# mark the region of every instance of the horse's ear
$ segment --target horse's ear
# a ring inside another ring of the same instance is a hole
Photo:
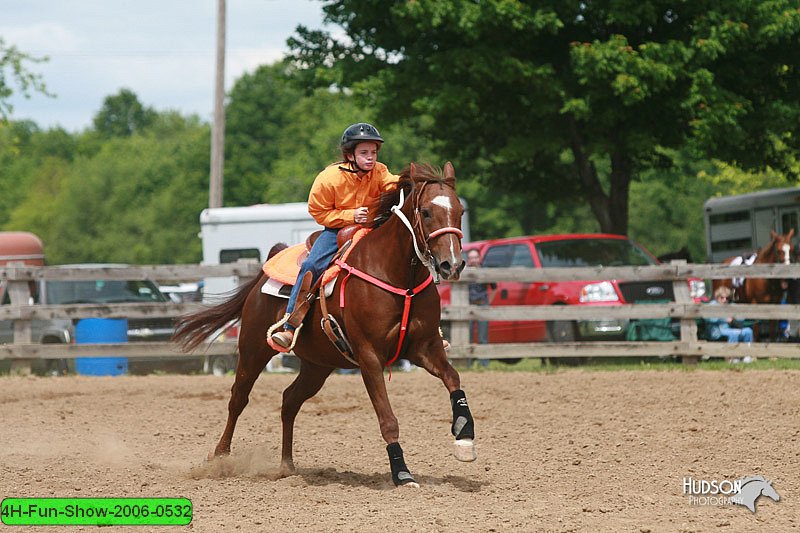
[[[415,163],[411,162],[409,165],[409,177],[413,180],[416,173],[416,167]]]
[[[444,166],[444,175],[446,179],[451,179],[455,180],[455,173],[454,168],[451,162],[447,161]]]
[[[777,239],[778,235],[774,229],[771,229],[770,231],[771,237],[773,240]]]
[[[787,235],[787,240],[791,240],[793,237],[795,232],[795,228],[791,228]]]

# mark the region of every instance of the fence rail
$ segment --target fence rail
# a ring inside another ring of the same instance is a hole
[[[460,281],[452,283],[451,304],[442,309],[442,320],[451,322],[451,358],[585,357],[648,356],[682,356],[690,360],[702,356],[743,356],[800,357],[800,344],[754,343],[750,346],[698,341],[696,319],[734,315],[755,319],[779,319],[800,320],[800,305],[755,305],[709,306],[695,303],[690,297],[687,280],[691,278],[718,279],[735,277],[800,279],[800,265],[774,264],[730,267],[721,265],[690,264],[686,263],[639,267],[606,267],[533,269],[523,268],[465,269]],[[200,278],[233,276],[245,280],[257,274],[261,266],[252,260],[222,265],[162,265],[86,268],[11,266],[0,268],[0,278],[11,298],[11,304],[0,308],[0,320],[14,320],[14,343],[0,345],[0,359],[63,358],[108,356],[109,352],[128,357],[147,356],[182,357],[173,344],[162,342],[140,342],[125,344],[46,345],[31,342],[31,321],[48,319],[174,317],[198,309],[201,304],[113,304],[39,305],[30,303],[29,282],[38,280],[147,279],[161,282],[195,280]],[[510,281],[525,283],[607,279],[635,281],[672,281],[675,301],[670,303],[578,306],[507,306],[499,307],[471,306],[468,302],[468,283]],[[681,322],[680,340],[669,342],[552,342],[478,345],[469,343],[469,320],[551,320],[648,319],[664,317],[678,318]],[[201,353],[209,355],[233,353],[236,344],[229,342],[212,342]]]
[[[740,277],[778,279],[800,279],[800,265],[775,264],[743,266],[673,262],[667,265],[627,267],[549,268],[542,269],[514,268],[466,269],[458,282],[452,283],[451,304],[442,309],[442,319],[451,321],[451,356],[461,358],[582,357],[651,356],[679,356],[691,363],[703,356],[718,357],[764,356],[788,358],[800,358],[800,345],[779,343],[732,344],[699,340],[696,319],[733,316],[751,319],[800,319],[800,305],[773,305],[733,304],[729,306],[711,306],[695,303],[689,293],[688,279],[726,279]],[[522,283],[535,283],[559,281],[606,280],[612,279],[631,281],[672,281],[675,301],[667,303],[577,306],[469,306],[468,301],[468,283],[476,282],[512,281]],[[669,342],[621,341],[511,343],[479,345],[469,343],[469,320],[596,320],[614,318],[633,319],[680,318],[680,340]]]

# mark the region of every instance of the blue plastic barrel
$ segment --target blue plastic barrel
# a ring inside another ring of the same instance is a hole
[[[77,344],[123,343],[127,341],[127,334],[128,326],[127,319],[112,319],[91,318],[78,321],[75,328],[75,340]],[[118,375],[126,373],[128,369],[128,359],[123,357],[94,357],[90,358],[76,358],[76,370],[78,374],[99,376]]]

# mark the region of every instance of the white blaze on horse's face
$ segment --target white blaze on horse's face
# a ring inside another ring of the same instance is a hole
[[[457,227],[456,223],[460,221],[455,219],[453,212],[454,212],[452,203],[449,197],[444,195],[439,195],[434,198],[431,203],[446,210],[446,226]],[[461,261],[460,252],[456,252],[455,245],[457,241],[457,237],[451,234],[449,239],[450,247],[450,258],[447,260],[452,264],[457,264]]]
[[[784,244],[780,247],[782,248],[783,256],[783,263],[787,265],[791,264],[790,263],[790,245],[788,244]]]

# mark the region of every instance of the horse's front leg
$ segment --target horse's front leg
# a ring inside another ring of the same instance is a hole
[[[450,394],[450,400],[453,414],[451,432],[455,438],[454,447],[454,455],[458,460],[467,462],[477,460],[477,454],[474,442],[475,437],[474,426],[474,421],[467,401],[465,392],[461,389],[460,376],[447,359],[441,340],[438,336],[433,340],[421,346],[417,363],[434,376],[441,379]]]
[[[376,357],[361,357],[361,375],[377,416],[382,436],[387,444],[386,449],[389,457],[392,479],[395,486],[405,486],[418,488],[419,484],[414,479],[404,460],[402,448],[399,443],[399,426],[398,421],[391,408],[383,376],[383,369]]]

